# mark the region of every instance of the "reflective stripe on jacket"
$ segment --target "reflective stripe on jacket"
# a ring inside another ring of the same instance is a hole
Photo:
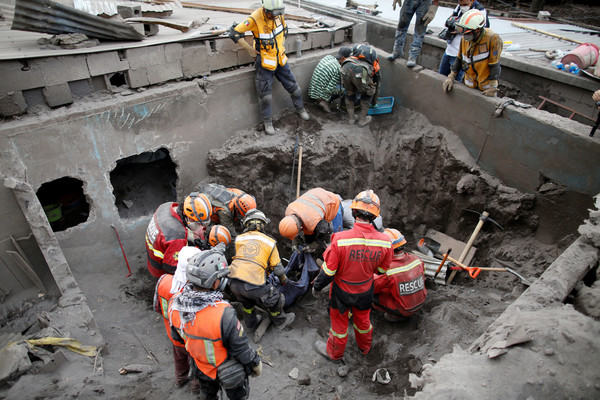
[[[286,26],[283,16],[277,16],[272,20],[266,18],[262,7],[253,12],[245,21],[237,25],[234,30],[240,33],[251,31],[254,36],[256,50],[260,52],[261,62],[262,67],[268,70],[275,70],[278,65],[285,65],[287,61],[284,44],[285,40],[284,33]]]
[[[169,321],[168,309],[169,301],[174,295],[170,292],[173,279],[173,275],[169,274],[164,274],[158,280],[155,291],[154,306],[155,311],[159,312],[163,317],[165,328],[169,338],[175,346],[185,348],[185,345],[173,339],[171,333],[171,325]]]
[[[354,294],[369,291],[372,285],[374,273],[384,273],[392,261],[393,253],[389,237],[385,234],[377,231],[372,225],[367,223],[357,222],[351,230],[344,231],[333,234],[331,244],[324,253],[324,262],[321,268],[325,274],[333,278],[335,284],[346,293]]]
[[[146,247],[148,255],[148,266],[153,268],[163,273],[168,273],[173,274],[176,270],[179,252],[187,243],[188,234],[187,229],[177,211],[178,203],[167,202],[159,206],[151,219],[147,228],[146,237]]]
[[[230,272],[229,277],[241,280],[259,286],[266,284],[266,276],[271,273],[274,267],[281,262],[277,248],[275,239],[274,239],[259,231],[250,231],[237,236],[235,243],[236,253],[230,266],[229,265]]]
[[[470,43],[463,38],[460,43],[459,56],[464,64],[468,65],[468,69],[465,72],[464,81],[465,85],[471,88],[477,88],[483,91],[490,87],[490,70],[489,66],[498,63],[500,59],[502,50],[502,41],[500,37],[489,28],[484,28],[485,32],[482,38],[476,43]]]
[[[341,203],[340,197],[336,194],[321,188],[316,188],[308,190],[293,202],[288,205],[285,212],[285,217],[294,214],[300,218],[302,222],[302,229],[305,234],[313,234],[318,222],[324,219],[331,223],[337,214]]]

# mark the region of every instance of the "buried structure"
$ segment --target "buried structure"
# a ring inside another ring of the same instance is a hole
[[[303,121],[290,111],[285,93],[276,87],[277,135],[269,136],[254,129],[258,116],[252,71],[243,69],[151,87],[122,96],[113,94],[98,95],[52,111],[43,111],[5,122],[1,128],[2,214],[2,384],[0,398],[104,397],[109,398],[195,398],[189,387],[175,388],[171,347],[160,318],[151,308],[154,283],[145,267],[144,233],[153,211],[162,202],[180,200],[202,183],[217,182],[249,192],[272,221],[267,231],[278,239],[280,253],[287,258],[291,246],[276,233],[277,223],[296,194],[296,175],[301,174],[300,191],[320,186],[349,199],[365,188],[373,188],[381,199],[384,225],[402,230],[414,251],[418,238],[438,233],[465,243],[479,222],[476,215],[464,210],[487,211],[505,230],[484,224],[474,243],[476,251],[470,265],[491,267],[510,266],[533,284],[528,288],[513,274],[484,270],[475,280],[461,270],[450,285],[427,281],[429,296],[424,308],[406,323],[391,323],[373,311],[374,348],[366,357],[359,354],[351,336],[346,355],[347,376],[339,377],[336,366],[312,351],[312,342],[326,337],[329,326],[326,295],[316,298],[306,295],[291,306],[298,318],[286,332],[268,331],[256,346],[265,363],[262,376],[251,380],[251,399],[299,398],[354,399],[411,396],[418,398],[525,398],[538,394],[552,398],[597,398],[600,354],[597,270],[600,247],[598,209],[592,198],[600,191],[600,174],[596,168],[600,139],[588,137],[589,127],[539,110],[514,108],[503,99],[488,99],[461,87],[441,97],[442,77],[429,70],[409,70],[401,63],[392,64],[382,59],[384,95],[397,98],[392,114],[377,116],[367,128],[345,125],[341,114],[326,115],[309,105],[310,121]],[[289,62],[305,91],[318,59],[337,50],[329,48]],[[122,57],[114,52],[100,53],[131,67],[147,59],[131,50]],[[166,45],[157,53],[176,55],[182,45]],[[377,370],[385,378],[384,368],[391,378],[385,385],[372,377]],[[226,46],[218,40],[210,46],[218,57]],[[87,69],[91,74],[93,57],[83,56]],[[71,348],[53,338],[72,338]],[[302,145],[302,165],[297,160]]]

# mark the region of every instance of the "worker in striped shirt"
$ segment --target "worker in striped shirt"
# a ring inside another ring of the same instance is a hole
[[[352,50],[350,47],[342,46],[336,56],[328,55],[323,58],[314,69],[308,91],[309,97],[317,102],[320,108],[327,113],[331,112],[329,103],[336,98],[341,96],[344,90],[342,85],[340,71],[341,65],[346,58],[350,56]]]

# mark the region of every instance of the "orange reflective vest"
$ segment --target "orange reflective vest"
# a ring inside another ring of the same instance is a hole
[[[338,212],[341,202],[340,196],[321,188],[315,188],[309,190],[303,194],[293,202],[288,205],[285,212],[285,217],[294,214],[300,218],[302,222],[302,229],[304,233],[308,235],[313,234],[318,222],[323,219],[329,222],[333,221]]]
[[[213,379],[217,378],[217,367],[223,363],[227,357],[227,350],[223,344],[221,334],[221,321],[224,310],[231,305],[224,301],[220,301],[197,312],[194,321],[186,323],[181,330],[181,321],[179,312],[171,309],[171,304],[169,307],[172,323],[179,331],[186,344],[185,346],[190,356],[194,359],[197,366],[203,373]]]
[[[263,7],[261,7],[253,12],[245,21],[237,25],[234,30],[240,33],[251,31],[254,36],[256,50],[260,52],[261,62],[261,66],[266,69],[271,71],[276,69],[278,65],[284,66],[287,61],[284,44],[285,40],[284,33],[286,26],[283,16],[277,16],[272,20],[266,18]]]
[[[499,35],[495,33],[489,28],[484,28],[485,32],[481,39],[476,43],[469,42],[462,38],[459,49],[459,56],[464,64],[468,65],[468,69],[465,71],[464,82],[467,87],[474,88],[484,91],[490,87],[490,65],[497,64],[500,60],[502,49],[502,40]]]
[[[169,338],[175,346],[185,348],[185,345],[173,339],[171,333],[171,324],[170,324],[168,311],[169,301],[174,295],[170,292],[173,279],[173,275],[167,274],[163,274],[159,279],[156,286],[154,303],[156,311],[162,314],[166,331]]]

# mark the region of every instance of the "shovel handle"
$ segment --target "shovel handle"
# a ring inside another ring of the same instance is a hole
[[[435,280],[437,276],[441,270],[449,255],[452,250],[451,247],[446,254],[445,252],[443,259],[440,264],[435,273],[433,279]]]
[[[481,268],[469,267],[466,268],[466,269],[469,273],[470,276],[474,279],[480,274],[481,270]]]

